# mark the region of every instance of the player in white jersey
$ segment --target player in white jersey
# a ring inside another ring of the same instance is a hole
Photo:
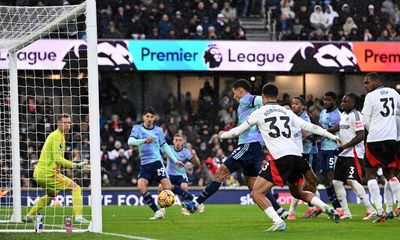
[[[400,184],[398,179],[394,174],[392,170],[399,167],[399,163],[396,159],[396,153],[398,149],[397,139],[398,133],[397,134],[398,117],[400,114],[400,95],[392,88],[381,86],[381,77],[376,73],[369,73],[364,78],[364,86],[367,92],[362,112],[364,125],[368,133],[366,147],[366,171],[368,182],[368,186],[371,196],[371,200],[378,212],[378,218],[373,222],[384,222],[386,219],[386,214],[382,207],[382,198],[380,194],[380,189],[376,179],[377,175],[377,168],[382,167],[383,173],[397,199],[400,199]]]
[[[364,157],[364,126],[361,120],[361,113],[355,108],[357,99],[356,95],[352,93],[343,96],[341,103],[342,112],[340,118],[340,132],[339,130],[340,141],[342,145],[335,150],[335,155],[339,155],[335,167],[333,184],[337,197],[345,214],[341,216],[341,219],[349,219],[353,218],[349,209],[344,184],[350,186],[366,207],[367,211],[363,220],[371,219],[376,213],[369,200],[363,187],[360,183],[363,177],[362,170],[362,161]]]
[[[221,139],[234,138],[253,126],[257,126],[268,149],[272,157],[271,161],[263,167],[258,176],[251,194],[254,200],[257,204],[274,223],[267,231],[285,231],[286,225],[274,209],[270,201],[265,197],[265,193],[267,192],[275,185],[283,187],[286,182],[289,186],[290,192],[295,197],[319,207],[332,217],[335,222],[339,222],[340,217],[334,208],[328,206],[312,193],[303,190],[300,183],[303,178],[301,166],[304,160],[302,158],[302,150],[294,142],[292,128],[300,128],[331,139],[336,141],[340,138],[328,132],[320,127],[303,120],[291,111],[277,104],[278,88],[272,84],[265,84],[262,90],[264,106],[252,112],[248,118],[243,123],[227,132],[222,131],[219,135]]]

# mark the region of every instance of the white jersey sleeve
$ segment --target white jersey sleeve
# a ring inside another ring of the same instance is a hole
[[[316,125],[306,121],[302,119],[293,113],[291,113],[293,120],[293,122],[294,126],[313,133],[330,139],[336,141],[340,138],[339,137],[330,133],[324,129]]]

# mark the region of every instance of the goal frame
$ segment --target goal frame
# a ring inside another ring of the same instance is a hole
[[[18,77],[17,58],[16,53],[24,47],[27,42],[33,42],[39,39],[42,33],[51,31],[57,28],[57,24],[61,22],[70,20],[81,14],[86,13],[87,57],[88,90],[89,94],[89,122],[91,179],[91,223],[87,229],[74,229],[74,232],[88,231],[100,233],[103,229],[102,222],[101,183],[100,145],[99,110],[99,91],[98,74],[97,51],[97,39],[96,0],[87,0],[80,4],[76,10],[58,18],[50,24],[41,28],[40,31],[27,35],[19,41],[12,44],[8,47],[9,73],[10,93],[11,136],[12,176],[13,212],[9,221],[19,223],[22,221],[21,191],[20,174],[21,169],[20,167],[19,110],[18,87]],[[32,232],[35,230],[21,229],[0,229],[0,232]],[[47,232],[59,232],[64,230],[44,230]]]

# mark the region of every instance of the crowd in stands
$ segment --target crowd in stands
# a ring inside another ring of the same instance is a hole
[[[222,39],[227,40],[242,39],[246,39],[244,31],[238,18],[236,12],[236,8],[232,6],[230,1],[182,1],[178,0],[162,1],[149,0],[139,1],[126,1],[108,0],[108,1],[98,1],[98,33],[100,38],[115,39],[125,38],[130,39]]]
[[[289,0],[266,0],[266,8],[276,22],[279,33],[280,39],[285,40],[302,40],[325,41],[400,41],[400,16],[399,5],[400,1],[396,0],[387,0],[381,1],[375,0],[355,0],[351,1],[335,0],[305,0],[301,1]]]
[[[261,22],[268,13],[276,24],[280,40],[344,41],[400,41],[400,19],[399,0],[262,0],[197,0],[193,1],[173,0],[104,0],[97,1],[98,31],[99,38],[116,39],[202,39],[245,40],[246,34],[239,18],[249,16],[258,16]],[[83,0],[17,0],[16,5],[32,5],[41,6],[48,5],[77,4]]]

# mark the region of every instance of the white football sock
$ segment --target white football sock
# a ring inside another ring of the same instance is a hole
[[[289,213],[295,213],[299,200],[293,197],[291,199],[290,209],[289,207]]]
[[[344,187],[344,183],[342,181],[334,180],[332,181],[336,194],[336,195],[339,201],[342,208],[345,212],[348,211],[348,207],[347,196],[346,191]]]
[[[364,188],[358,181],[354,180],[347,180],[348,183],[361,201],[361,203],[365,205],[368,213],[372,212],[376,211],[375,210],[372,206],[366,194],[366,192]]]
[[[398,201],[400,200],[400,184],[398,179],[396,178],[398,177],[394,177],[389,180],[390,187],[392,191],[394,196],[395,196]]]
[[[368,187],[371,197],[371,201],[375,206],[379,214],[382,213],[383,210],[382,205],[382,197],[380,193],[380,189],[378,183],[376,179],[373,179],[368,181]]]
[[[389,212],[393,210],[393,204],[394,200],[393,198],[393,194],[392,190],[388,181],[385,181],[384,192],[384,201],[386,205],[386,212]]]
[[[277,212],[276,212],[272,206],[267,208],[264,211],[269,218],[272,219],[272,220],[274,224],[283,222],[283,221],[279,216]]]
[[[311,204],[322,209],[325,212],[329,210],[331,208],[323,202],[323,201],[318,198],[314,196],[311,200]]]

